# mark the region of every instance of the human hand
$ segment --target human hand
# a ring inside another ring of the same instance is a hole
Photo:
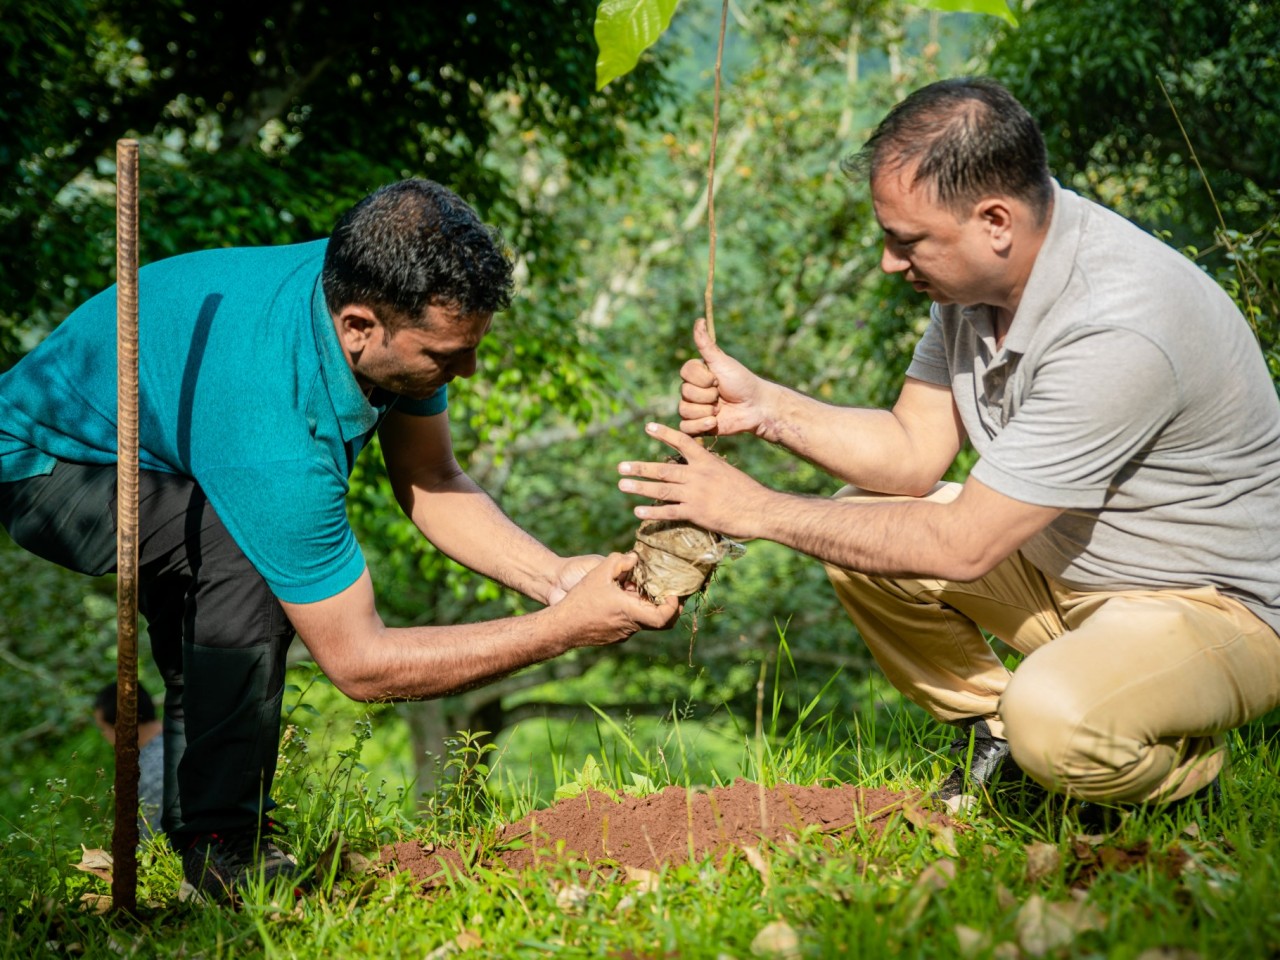
[[[571,641],[575,646],[608,645],[624,641],[640,629],[665,629],[673,624],[681,612],[679,600],[673,596],[655,604],[643,596],[628,581],[638,559],[635,553],[613,553],[589,570],[573,588],[567,592],[556,608],[557,612],[573,618]]]
[[[692,436],[707,435],[725,436],[747,432],[766,438],[768,420],[767,405],[771,384],[725,353],[712,341],[704,319],[698,319],[694,326],[694,340],[701,358],[687,361],[681,368],[680,430]]]
[[[618,465],[619,474],[643,479],[620,479],[619,490],[663,502],[638,506],[633,511],[640,519],[687,520],[705,529],[739,540],[750,539],[758,534],[761,517],[765,516],[773,492],[681,432],[656,423],[649,423],[645,429],[650,435],[671,447],[684,458],[685,463],[624,461]]]
[[[599,555],[580,555],[562,559],[548,592],[547,605],[553,605],[562,600],[573,587],[591,570],[600,564],[605,558]]]

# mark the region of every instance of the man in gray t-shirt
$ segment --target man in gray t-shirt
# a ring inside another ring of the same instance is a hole
[[[1280,403],[1251,332],[1231,300],[1192,263],[1118,216],[1059,187],[1049,176],[1043,141],[1033,119],[1002,86],[985,79],[939,81],[912,94],[887,116],[862,152],[885,241],[882,265],[934,301],[931,319],[892,411],[834,408],[758,377],[712,344],[701,321],[694,330],[701,357],[682,369],[681,432],[651,424],[650,433],[682,453],[687,464],[621,463],[621,489],[666,503],[635,508],[641,518],[685,519],[735,537],[768,538],[823,560],[839,596],[889,680],[938,719],[962,726],[965,761],[937,791],[955,809],[969,802],[1010,752],[1023,771],[1048,788],[1089,800],[1165,803],[1209,786],[1223,765],[1222,734],[1280,705]],[[850,484],[833,502],[770,491],[698,446],[689,436],[752,433],[788,448]],[[939,483],[966,439],[981,457],[964,485]],[[1027,656],[1011,676],[983,638],[984,628]]]

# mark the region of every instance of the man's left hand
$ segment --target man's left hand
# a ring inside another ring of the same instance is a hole
[[[623,476],[640,478],[619,480],[619,489],[626,493],[648,497],[663,503],[635,507],[635,515],[642,519],[686,520],[706,529],[737,539],[750,539],[758,534],[759,522],[773,492],[681,432],[656,423],[649,423],[646,428],[649,435],[671,446],[686,462],[621,462],[617,468]]]

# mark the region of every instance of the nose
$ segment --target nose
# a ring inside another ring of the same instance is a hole
[[[477,355],[475,351],[470,351],[457,357],[451,366],[449,372],[454,377],[465,379],[469,378],[474,375],[477,369]]]
[[[886,241],[884,245],[880,266],[883,272],[890,275],[905,271],[910,265],[910,261],[894,251],[891,243]]]

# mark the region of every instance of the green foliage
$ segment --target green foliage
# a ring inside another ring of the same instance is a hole
[[[1218,231],[1218,244],[1225,252],[1227,264],[1219,267],[1216,273],[1218,281],[1236,302],[1253,328],[1275,384],[1280,392],[1280,208],[1260,229],[1247,233],[1232,229]],[[1199,259],[1201,251],[1191,250],[1191,255]]]
[[[642,53],[651,46],[667,28],[679,0],[601,0],[595,22],[594,33],[599,52],[596,64],[596,90],[603,89],[608,83],[634,69]]]
[[[1006,0],[910,0],[917,5],[926,8],[947,12],[964,12],[979,13],[997,17],[1007,21],[1010,25],[1017,26],[1018,21]]]
[[[1268,146],[1280,137],[1280,25],[1271,4],[1245,0],[1218,3],[1184,0],[1152,5],[1133,0],[1041,0],[1026,8],[1020,29],[1005,33],[992,50],[990,71],[1007,84],[1042,125],[1053,166],[1068,184],[1101,199],[1151,228],[1171,228],[1177,242],[1206,246],[1217,221],[1212,200],[1189,155],[1184,128],[1229,222],[1246,233],[1259,228],[1275,205],[1270,193],[1280,188],[1280,157]]]
[[[539,136],[552,141],[573,167],[588,170],[603,164],[621,144],[614,109],[639,117],[653,110],[658,82],[652,69],[635,73],[605,96],[594,92],[589,32],[595,4],[587,0],[469,2],[424,8],[381,3],[303,9],[283,0],[225,9],[182,0],[155,4],[129,0],[80,0],[54,8],[22,0],[7,5],[0,54],[11,81],[0,111],[0,326],[6,348],[0,367],[7,366],[81,300],[107,284],[111,265],[112,158],[115,139],[131,133],[142,138],[141,250],[144,261],[205,246],[294,242],[326,234],[336,213],[383,182],[420,174],[448,183],[523,242],[547,236],[534,211],[512,202],[510,183],[484,158],[496,138]]]

